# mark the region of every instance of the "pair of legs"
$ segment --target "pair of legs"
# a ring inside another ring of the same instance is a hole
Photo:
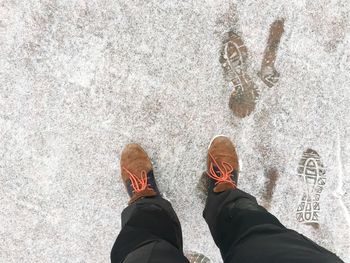
[[[203,215],[210,229],[212,236],[222,255],[224,262],[316,262],[320,263],[333,262],[342,262],[339,258],[300,234],[283,226],[278,219],[257,204],[256,199],[247,193],[237,189],[238,171],[238,159],[233,144],[225,137],[217,137],[210,146],[208,156],[208,196]],[[121,157],[122,177],[131,198],[129,205],[122,213],[122,229],[113,247],[111,254],[111,261],[115,263],[123,262],[127,263],[136,262],[189,262],[183,254],[182,236],[180,223],[170,203],[161,197],[155,182],[151,162],[140,146],[134,144],[126,147]]]

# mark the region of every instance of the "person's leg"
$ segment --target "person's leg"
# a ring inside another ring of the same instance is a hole
[[[225,137],[218,137],[212,143],[209,149],[208,164],[209,188],[207,201],[203,216],[208,224],[214,240],[221,252],[224,262],[296,262],[342,262],[336,256],[298,233],[283,226],[279,220],[262,207],[258,205],[254,197],[238,189],[237,190],[238,170],[238,159],[233,144]]]
[[[127,263],[136,262],[188,262],[183,254],[182,247],[182,236],[180,223],[170,203],[161,197],[154,178],[152,165],[147,155],[139,145],[132,144],[125,147],[121,158],[122,178],[128,191],[130,198],[129,206],[122,211],[122,229],[116,240],[111,252],[111,262],[116,263],[123,262]]]
[[[238,189],[231,189],[218,193],[210,192],[207,199],[206,206],[204,210],[203,215],[209,227],[214,240],[224,257],[233,245],[237,243],[253,226],[270,224],[285,230],[285,227],[274,216],[269,213],[262,207],[258,205],[254,197]]]
[[[135,259],[135,254],[145,257],[145,253],[153,256],[156,256],[155,250],[159,250],[158,243],[165,243],[166,250],[174,253],[180,261],[174,261],[177,262],[186,262],[183,255],[182,248],[182,238],[181,227],[177,217],[170,203],[161,197],[150,197],[141,199],[130,205],[122,212],[122,229],[113,247],[111,254],[111,258],[112,262],[122,262],[129,254],[134,252],[133,256]],[[147,249],[141,253],[143,246],[147,246]]]

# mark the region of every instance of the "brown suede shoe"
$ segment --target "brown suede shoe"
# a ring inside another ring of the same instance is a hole
[[[209,183],[209,191],[213,191],[217,193],[222,192],[229,189],[235,189],[237,186],[239,165],[238,162],[238,157],[236,153],[235,147],[231,141],[227,137],[223,136],[219,136],[214,138],[210,145],[208,150],[207,165],[207,174],[210,178]]]
[[[155,196],[159,195],[159,191],[156,184],[153,172],[152,164],[147,154],[140,145],[136,144],[129,144],[125,146],[122,152],[120,162],[122,179],[125,185],[130,198],[129,204],[130,204],[141,198]]]

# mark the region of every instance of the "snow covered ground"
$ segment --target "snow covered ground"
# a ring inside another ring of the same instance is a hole
[[[211,138],[217,134],[226,134],[236,143],[241,162],[239,186],[257,197],[260,202],[266,202],[266,172],[272,170],[279,175],[268,208],[288,227],[295,229],[336,253],[346,262],[350,262],[350,57],[350,5],[348,0],[287,1],[257,0],[224,1],[218,0],[194,1],[48,0],[0,0],[0,254],[1,262],[108,262],[110,250],[120,229],[120,214],[128,199],[120,180],[119,157],[124,144],[131,142],[141,143],[153,160],[160,189],[171,201],[182,223],[185,250],[203,252],[216,263],[222,261],[201,214],[204,206],[203,197],[196,186],[205,167],[206,150]],[[244,119],[234,117],[228,105],[231,89],[224,77],[219,60],[223,37],[230,30],[241,36],[248,50],[248,70],[260,93],[254,112]],[[305,186],[298,172],[298,166],[303,154],[309,147],[318,152],[325,169],[326,183],[320,198],[319,228],[297,222],[296,212]],[[269,88],[257,77],[265,48],[270,26],[278,18],[286,19],[275,66],[281,76],[275,87]]]

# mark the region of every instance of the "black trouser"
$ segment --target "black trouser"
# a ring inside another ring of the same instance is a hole
[[[206,205],[203,215],[209,226],[212,235],[216,244],[219,248],[225,263],[281,262],[306,263],[327,263],[342,262],[338,257],[297,232],[284,227],[277,218],[258,205],[254,197],[240,190],[236,189],[218,193],[209,193]],[[111,263],[120,263],[142,262],[159,263],[188,262],[183,253],[181,227],[178,219],[170,203],[160,197],[152,197],[139,200],[126,208],[122,214],[122,229],[113,247],[111,254]]]

